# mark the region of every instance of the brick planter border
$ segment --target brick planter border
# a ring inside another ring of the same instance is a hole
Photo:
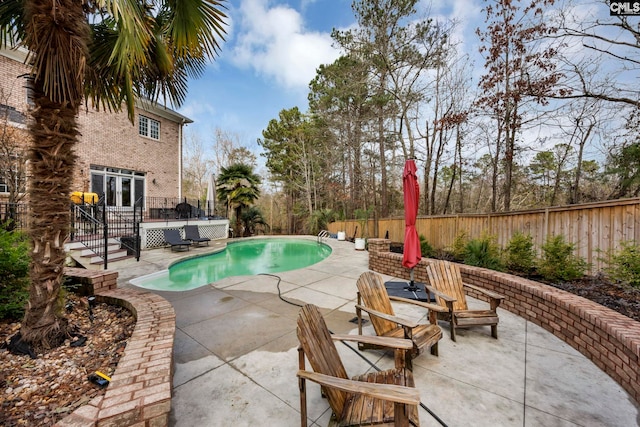
[[[163,298],[150,292],[134,289],[115,289],[118,273],[106,271],[95,271],[73,268],[66,268],[65,275],[76,278],[85,285],[91,286],[98,301],[121,306],[130,310],[136,319],[136,325],[118,364],[104,395],[95,398],[57,423],[57,427],[99,427],[116,426],[161,427],[168,426],[171,403],[171,388],[173,373],[173,344],[175,333],[175,313],[170,303]]]
[[[579,296],[544,284],[501,272],[459,264],[463,279],[467,282],[502,294],[507,296],[500,307],[520,316],[552,333],[577,350],[592,361],[626,390],[636,402],[640,404],[640,323],[608,308]],[[387,239],[369,239],[369,268],[373,271],[409,280],[410,271],[402,266],[402,254],[390,253],[389,249],[391,241]],[[424,257],[414,270],[414,277],[417,282],[427,283],[426,266],[429,260]],[[480,294],[470,293],[473,298],[484,299]]]

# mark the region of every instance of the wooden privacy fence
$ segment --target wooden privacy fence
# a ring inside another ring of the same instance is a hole
[[[465,232],[468,238],[473,239],[488,235],[495,236],[499,245],[504,249],[516,231],[531,235],[538,252],[549,236],[563,235],[565,241],[575,244],[576,254],[586,260],[592,267],[592,272],[600,270],[604,265],[602,258],[607,251],[618,250],[622,241],[640,241],[640,198],[610,201],[503,213],[446,215],[436,216],[419,216],[416,223],[418,234],[423,236],[430,245],[437,249],[450,248],[459,233]],[[387,219],[369,220],[367,237],[385,237],[388,231],[388,238],[394,242],[404,242],[404,217]],[[358,225],[358,238],[362,230],[356,219],[331,223],[328,228],[333,234],[343,230],[350,238]]]

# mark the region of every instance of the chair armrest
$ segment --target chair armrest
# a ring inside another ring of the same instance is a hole
[[[466,283],[463,283],[463,286],[472,289],[481,293],[492,299],[501,300],[505,298],[505,296],[501,294],[470,284]]]
[[[386,347],[389,348],[403,350],[409,350],[413,349],[413,342],[408,339],[361,335],[348,335],[332,334],[331,336],[334,341],[350,341]]]
[[[385,384],[378,384],[339,378],[318,373],[299,370],[297,376],[317,383],[323,386],[357,394],[361,394],[382,400],[411,405],[418,405],[420,402],[420,394],[418,388],[397,385]]]
[[[425,287],[428,291],[448,302],[452,303],[456,301],[456,299],[452,297],[437,290],[431,286],[429,285],[425,285]]]
[[[410,328],[414,328],[418,326],[418,323],[405,319],[399,318],[401,317],[394,316],[384,313],[365,307],[361,305],[356,305],[355,307],[360,309],[366,312],[370,315],[384,319],[398,324],[402,326],[405,326]]]
[[[420,306],[424,308],[438,312],[446,312],[447,310],[440,305],[404,298],[403,297],[389,296],[389,300],[396,301],[415,305]]]

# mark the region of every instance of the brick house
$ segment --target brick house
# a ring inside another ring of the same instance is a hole
[[[126,208],[133,206],[134,202],[142,197],[144,201],[160,198],[181,199],[182,157],[183,127],[193,120],[162,106],[140,101],[136,103],[135,124],[131,125],[126,112],[114,113],[81,108],[78,121],[80,133],[79,142],[76,147],[77,159],[77,168],[72,179],[72,191],[91,192],[105,195],[107,205]],[[28,107],[28,86],[25,76],[29,69],[24,65],[27,51],[0,49],[0,88],[2,96],[0,108],[7,114],[9,125],[26,129],[26,111]],[[7,196],[6,188],[0,180],[0,201]]]

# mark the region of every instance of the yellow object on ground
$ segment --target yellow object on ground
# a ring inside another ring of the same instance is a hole
[[[111,381],[111,378],[105,374],[99,371],[95,371],[95,374],[108,381]]]
[[[73,203],[78,204],[89,203],[94,204],[92,203],[97,203],[99,198],[97,193],[84,192],[74,191],[76,192],[72,192],[70,198]]]

